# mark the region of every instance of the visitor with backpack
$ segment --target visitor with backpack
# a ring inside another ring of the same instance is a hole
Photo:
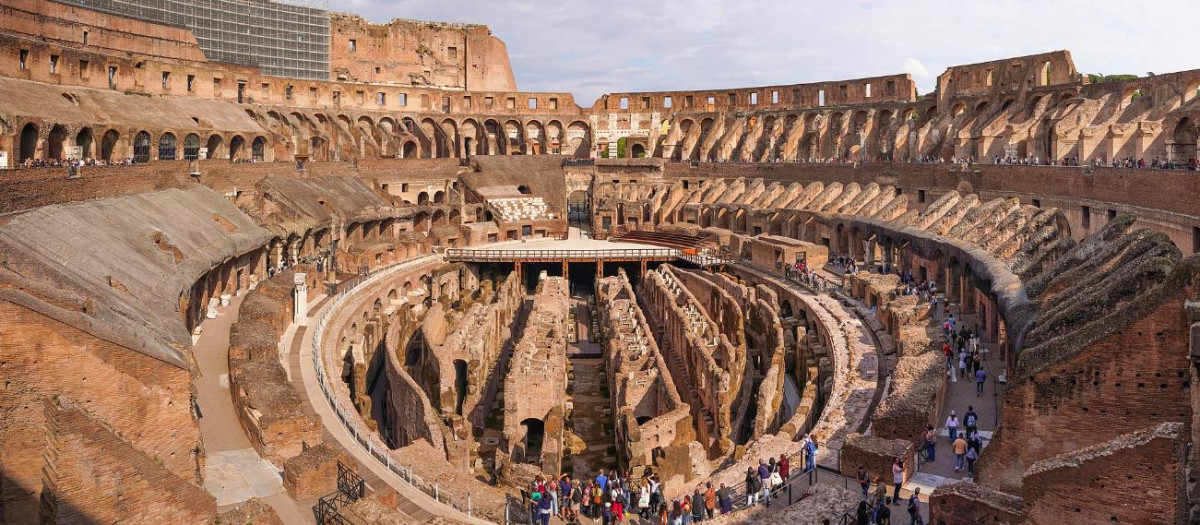
[[[908,502],[907,510],[910,517],[910,525],[924,525],[920,514],[920,503],[919,499],[920,487],[916,487]]]
[[[969,435],[977,429],[978,420],[978,416],[975,412],[972,406],[968,406],[968,410],[964,416],[963,421],[964,422],[967,434]]]

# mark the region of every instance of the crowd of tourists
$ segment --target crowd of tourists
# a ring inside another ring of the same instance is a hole
[[[122,166],[135,164],[133,157],[109,161],[101,160],[90,157],[80,159],[63,159],[53,158],[49,159],[43,158],[36,159],[28,158],[23,161],[21,165],[25,168],[42,168],[96,166]]]
[[[791,461],[799,460],[802,474],[812,472],[816,467],[816,455],[819,449],[815,439],[807,435],[802,442],[802,452],[793,459],[782,453],[779,458],[759,459],[757,467],[747,467],[743,484],[733,487],[707,482],[680,498],[668,499],[658,474],[648,470],[641,478],[634,478],[625,472],[599,470],[598,474],[592,478],[572,479],[569,475],[555,476],[538,475],[522,495],[528,505],[531,524],[548,525],[554,516],[568,523],[591,523],[613,525],[629,522],[638,524],[679,525],[697,523],[759,504],[769,506],[773,500],[780,497],[781,490],[796,471]]]

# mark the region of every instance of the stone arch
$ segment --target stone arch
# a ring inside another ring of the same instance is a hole
[[[1182,95],[1182,104],[1186,104],[1195,99],[1198,94],[1200,94],[1200,76],[1196,76],[1187,84]]]
[[[1172,132],[1172,142],[1168,156],[1171,162],[1187,163],[1192,159],[1197,157],[1197,125],[1190,117],[1184,117],[1177,122]]]
[[[639,142],[631,145],[630,150],[630,158],[638,158],[645,157],[646,153],[646,149],[644,145]]]
[[[547,153],[546,148],[545,128],[538,120],[531,120],[526,122],[524,129],[528,153],[535,155]]]
[[[87,158],[95,156],[93,149],[94,137],[92,128],[88,127],[83,127],[77,134],[75,140],[75,144],[79,149],[81,158]]]
[[[64,147],[67,136],[67,132],[64,126],[56,123],[51,129],[47,138],[45,156],[46,159],[51,159],[64,160]]]
[[[264,137],[258,136],[252,141],[251,150],[251,159],[256,162],[261,162],[265,160],[265,151],[266,141]]]
[[[133,152],[132,159],[134,163],[144,163],[149,162],[151,155],[151,139],[149,133],[143,130],[138,132],[133,139]]]
[[[515,120],[507,120],[503,126],[503,141],[505,145],[505,154],[522,154],[526,153],[524,149],[523,129],[519,122]]]
[[[418,193],[417,200],[417,204],[422,206],[429,204],[429,195],[427,191],[423,191]]]
[[[463,150],[467,156],[485,154],[486,138],[481,125],[474,119],[465,119],[459,128],[459,134],[463,143]]]
[[[447,156],[454,157],[458,157],[462,156],[460,140],[460,135],[457,124],[453,119],[446,118],[440,124],[439,130],[445,141],[447,150]]]
[[[241,155],[245,140],[241,135],[236,135],[230,139],[228,154],[230,162],[238,160],[240,155]]]
[[[502,155],[505,151],[504,145],[505,141],[501,133],[501,128],[499,122],[494,119],[486,119],[483,124],[485,136],[481,140],[486,140],[486,154],[491,155]]]
[[[555,154],[560,154],[562,151],[562,146],[564,138],[564,130],[562,124],[557,120],[551,120],[546,125],[546,135],[545,142],[548,149],[548,153]]]
[[[35,158],[38,146],[39,138],[39,130],[38,126],[32,123],[27,123],[22,129],[19,141],[19,147],[18,162],[22,163]]]
[[[963,114],[966,109],[966,105],[962,102],[958,102],[952,106],[951,111],[951,117],[957,117]]]
[[[424,156],[428,158],[443,158],[449,156],[448,147],[445,135],[435,121],[431,118],[426,118],[420,121],[419,126],[420,130],[429,138],[430,144],[430,150]]]
[[[169,132],[161,134],[157,144],[157,158],[160,160],[175,160],[177,155],[176,148],[177,150],[176,138],[174,134]]]
[[[190,133],[185,137],[183,147],[183,160],[197,160],[199,156],[200,142],[199,136],[194,133]]]
[[[433,200],[434,204],[441,204],[445,203],[445,192],[440,190],[435,192],[433,196]]]
[[[106,162],[112,162],[114,151],[120,138],[119,132],[114,129],[108,129],[101,138],[99,160]]]
[[[436,227],[439,226],[446,226],[446,214],[444,210],[440,209],[436,209],[432,215],[432,225]]]
[[[567,148],[566,153],[577,158],[588,158],[591,154],[591,140],[588,125],[582,121],[573,121],[568,125],[566,137],[567,143]]]
[[[401,158],[417,158],[419,155],[419,149],[416,141],[410,139],[403,144],[401,152]]]

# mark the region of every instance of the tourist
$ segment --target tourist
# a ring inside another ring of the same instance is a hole
[[[675,500],[672,505],[671,509],[670,518],[670,523],[673,525],[683,525],[683,511],[681,503],[679,500]]]
[[[953,447],[955,455],[955,471],[960,471],[963,469],[965,456],[967,452],[968,444],[964,436],[960,435],[953,443]]]
[[[900,490],[904,480],[904,466],[902,458],[897,457],[894,461],[892,466],[894,489],[892,499],[895,503],[898,501]]]
[[[932,462],[936,460],[936,438],[937,434],[932,425],[927,425],[927,429],[925,433],[925,444],[927,459],[927,461]]]
[[[856,511],[856,525],[869,525],[870,519],[867,502],[865,501],[860,501]]]
[[[857,480],[860,485],[864,500],[868,495],[870,480],[864,467],[859,467],[857,475]]]
[[[744,482],[746,493],[746,505],[751,506],[757,503],[758,493],[758,477],[753,467],[747,467],[747,471],[745,477]]]
[[[717,495],[716,491],[713,487],[711,481],[706,484],[706,490],[703,496],[704,506],[708,519],[713,519],[717,505]]]
[[[722,514],[728,514],[732,512],[732,500],[728,489],[723,482],[719,491],[718,492],[718,500]]]
[[[957,432],[959,427],[959,421],[954,410],[951,410],[950,414],[946,421],[945,426],[949,434],[949,438],[951,442],[954,442],[957,436]]]
[[[758,470],[758,484],[757,486],[761,492],[760,499],[766,506],[770,506],[770,470],[765,462],[760,458]]]
[[[692,521],[693,517],[692,510],[693,506],[692,503],[691,496],[685,495],[680,509],[681,511],[681,523],[684,525],[689,525]]]
[[[779,467],[779,471],[782,481],[786,483],[790,473],[790,462],[786,454],[781,454],[780,459],[778,463]]]
[[[583,490],[578,484],[574,484],[570,487],[568,500],[569,504],[566,516],[567,521],[577,521],[579,515],[581,502],[583,501]]]
[[[910,525],[923,525],[923,524],[920,514],[920,503],[919,499],[920,487],[916,487],[909,499],[907,508],[910,518]]]
[[[875,521],[877,525],[890,525],[890,509],[888,506],[889,503],[885,497],[878,500],[876,504]]]
[[[986,378],[986,372],[981,368],[975,372],[976,385],[977,397],[981,396],[984,390],[984,386]]]
[[[667,508],[664,506],[659,509],[658,514],[657,525],[670,525],[670,519]]]
[[[881,502],[887,499],[887,485],[882,481],[882,477],[879,475],[875,475],[872,481],[876,484],[875,495],[875,500]]]
[[[704,493],[701,492],[699,487],[697,487],[694,492],[691,499],[693,522],[701,522],[705,518],[706,512],[706,502]]]
[[[815,439],[811,435],[806,435],[803,441],[805,462],[805,472],[808,473],[812,471],[815,467],[815,457],[818,450],[818,446]]]
[[[963,420],[968,435],[977,430],[978,416],[973,409],[973,405],[969,405],[968,410],[965,414]]]
[[[638,506],[639,514],[643,520],[648,520],[651,512],[651,493],[649,485],[644,479],[639,489]]]
[[[537,511],[538,516],[542,525],[549,525],[552,508],[550,498],[546,497],[541,497],[541,492],[536,492],[532,493],[538,495]]]
[[[975,462],[978,458],[978,454],[976,446],[970,444],[966,453],[967,469],[969,473],[973,476],[975,474],[974,467]]]
[[[600,468],[599,473],[595,478],[595,481],[601,492],[608,491],[608,478],[605,474],[605,470]]]

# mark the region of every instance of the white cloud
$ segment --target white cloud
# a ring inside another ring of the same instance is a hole
[[[948,0],[850,1],[834,5],[809,1],[723,0],[667,0],[652,3],[632,0],[532,2],[528,0],[350,0],[333,6],[382,22],[398,17],[487,24],[508,45],[518,86],[522,90],[574,92],[579,105],[588,106],[603,92],[684,89],[713,89],[835,80],[910,72],[922,94],[934,90],[936,76],[947,67],[1060,49],[1070,49],[1080,72],[1133,73],[1177,71],[1200,67],[1190,51],[1200,47],[1200,32],[1182,30],[1175,15],[1193,12],[1194,3],[1184,0],[1159,0],[1154,10],[1164,16],[1129,18],[1130,4],[1124,0],[994,0],[990,2],[965,2]]]

